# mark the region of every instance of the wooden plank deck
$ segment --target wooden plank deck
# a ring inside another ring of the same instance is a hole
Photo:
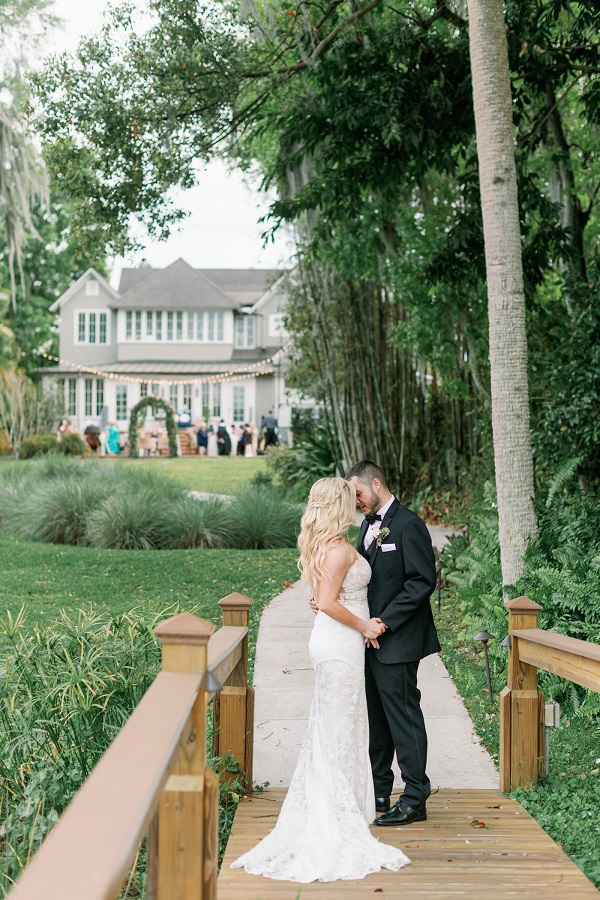
[[[397,873],[382,871],[359,881],[343,881],[303,885],[275,881],[229,868],[229,864],[268,833],[275,823],[286,789],[272,789],[242,800],[238,808],[218,882],[218,900],[308,900],[312,898],[355,900],[376,895],[397,899],[467,897],[472,898],[535,897],[539,900],[559,896],[565,900],[597,898],[600,893],[518,802],[494,790],[466,790],[442,789],[428,800],[428,821],[411,826],[372,830],[381,840],[399,847],[411,858],[411,864]]]

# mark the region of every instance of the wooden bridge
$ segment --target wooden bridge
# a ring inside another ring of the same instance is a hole
[[[11,893],[10,900],[116,900],[144,836],[148,836],[148,900],[299,900],[316,897],[351,900],[378,894],[392,898],[470,897],[480,898],[561,896],[568,899],[597,897],[598,891],[508,792],[537,778],[543,761],[543,698],[537,688],[538,667],[600,692],[600,646],[536,629],[540,607],[524,597],[508,603],[510,640],[508,685],[501,694],[501,744],[499,790],[441,790],[428,801],[428,821],[407,827],[386,829],[380,838],[403,849],[413,862],[399,873],[381,872],[360,881],[297,885],[247,875],[242,869],[230,870],[229,863],[263,837],[274,825],[285,793],[282,789],[250,794],[239,805],[220,876],[218,872],[218,778],[206,764],[206,720],[208,700],[215,695],[213,754],[223,756],[230,751],[239,761],[251,787],[254,694],[247,682],[247,629],[250,600],[236,593],[220,601],[224,626],[215,633],[213,624],[185,613],[160,624],[155,631],[163,647],[163,667],[144,698],[59,821]]]

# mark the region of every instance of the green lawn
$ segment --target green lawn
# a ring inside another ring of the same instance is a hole
[[[215,457],[141,458],[137,460],[115,457],[98,460],[100,464],[117,462],[132,466],[152,468],[178,480],[191,490],[214,493],[231,494],[237,493],[245,487],[257,473],[266,471],[266,462],[264,457],[233,457]],[[16,461],[10,458],[0,458],[0,465],[4,471],[6,467],[13,467],[17,472],[20,467],[28,465],[30,461]]]
[[[100,550],[34,543],[0,532],[0,558],[2,562],[2,577],[0,581],[0,610],[16,614],[24,605],[29,627],[56,620],[62,610],[70,611],[91,605],[94,611],[116,615],[136,607],[140,610],[157,611],[174,603],[220,625],[219,599],[232,592],[238,591],[254,599],[250,621],[251,655],[253,659],[255,638],[261,611],[272,598],[283,590],[284,583],[297,580],[297,552],[294,548],[264,551],[216,550],[147,551]]]
[[[234,494],[246,487],[256,473],[266,471],[266,463],[264,457],[182,457],[178,458],[142,458],[138,460],[127,460],[125,464],[130,465],[149,467],[175,478],[192,490],[225,494]]]

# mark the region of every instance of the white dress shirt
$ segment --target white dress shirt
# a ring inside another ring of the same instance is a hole
[[[378,535],[382,525],[382,521],[390,507],[395,499],[393,494],[387,503],[377,511],[377,515],[381,516],[381,520],[377,519],[370,525],[368,527],[364,537],[363,543],[364,551],[368,550],[373,541]]]

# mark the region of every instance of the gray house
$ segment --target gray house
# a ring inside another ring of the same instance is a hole
[[[193,422],[225,420],[227,424],[259,421],[271,409],[278,416],[283,436],[291,421],[285,386],[284,346],[288,337],[282,325],[286,302],[285,276],[274,270],[194,269],[181,258],[163,270],[146,265],[122,270],[118,291],[91,268],[50,307],[60,318],[60,345],[58,366],[41,370],[45,384],[54,383],[64,392],[66,413],[77,430],[99,422],[104,406],[122,430],[126,430],[130,408],[148,394],[168,399],[178,414],[189,413]]]

